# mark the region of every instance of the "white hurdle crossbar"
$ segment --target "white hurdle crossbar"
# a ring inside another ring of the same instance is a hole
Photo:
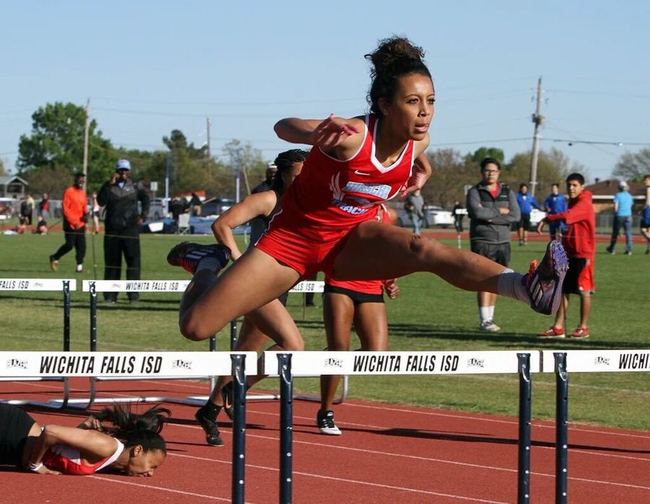
[[[530,456],[531,436],[530,429],[532,372],[540,372],[540,353],[536,351],[520,352],[510,351],[418,352],[265,352],[263,356],[264,374],[279,376],[281,392],[280,409],[280,478],[279,485],[280,503],[292,503],[293,422],[292,418],[293,376],[332,375],[384,375],[388,374],[409,375],[416,374],[441,375],[490,374],[519,374],[519,425],[518,504],[529,504]]]
[[[92,377],[111,378],[128,375],[130,379],[179,378],[198,378],[211,375],[233,375],[234,385],[233,445],[232,452],[233,467],[232,474],[232,502],[244,504],[245,462],[245,378],[247,372],[246,361],[256,363],[257,355],[253,352],[20,352],[0,352],[0,377],[15,378],[38,376],[47,377]],[[257,367],[254,363],[250,368],[257,374]],[[162,402],[166,398],[155,398]]]
[[[70,322],[71,300],[70,292],[76,289],[76,279],[10,278],[2,278],[0,281],[0,291],[19,291],[62,292],[63,296],[63,328],[62,351],[70,351]],[[65,408],[69,399],[69,386],[67,378],[63,378],[57,377],[56,379],[63,381],[63,397],[60,408]],[[18,399],[10,401],[15,404],[32,404],[44,407],[51,407],[50,404]],[[25,381],[39,381],[44,379],[43,377],[35,376],[20,378]],[[1,375],[0,381],[5,380]]]

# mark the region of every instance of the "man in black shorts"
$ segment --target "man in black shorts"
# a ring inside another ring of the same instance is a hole
[[[499,182],[501,167],[500,162],[493,158],[486,158],[480,163],[482,180],[468,191],[466,207],[470,220],[470,231],[471,251],[484,256],[508,268],[510,260],[511,225],[520,221],[520,212],[515,193],[508,186]],[[494,321],[494,314],[497,295],[489,292],[477,292],[479,312],[480,330],[496,333],[500,328]]]

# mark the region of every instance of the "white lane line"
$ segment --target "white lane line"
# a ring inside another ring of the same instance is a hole
[[[124,481],[95,475],[91,475],[90,478],[107,482],[115,483],[149,489],[150,490],[155,490],[189,496],[208,499],[214,501],[231,502],[231,498],[225,498],[201,494],[163,487],[142,484],[129,481]]]
[[[293,470],[293,475],[298,475],[313,478],[340,482],[348,484],[359,485],[412,493],[441,497],[452,498],[458,500],[476,502],[488,504],[507,504],[507,502],[488,500],[458,495],[435,492],[408,487],[396,486],[336,477]],[[216,460],[207,458],[176,454],[168,454],[174,456],[204,461],[215,462],[230,465],[229,461]],[[246,463],[246,468],[264,470],[275,472],[280,472],[277,468]]]

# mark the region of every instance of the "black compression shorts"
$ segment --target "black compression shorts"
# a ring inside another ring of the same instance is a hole
[[[22,454],[28,434],[35,420],[19,407],[10,404],[0,403],[0,465],[10,465],[19,467],[21,463]]]
[[[384,303],[383,294],[375,294],[363,293],[355,291],[340,287],[332,286],[328,284],[325,284],[324,289],[324,293],[331,293],[342,294],[348,296],[353,302],[356,305],[364,303]]]

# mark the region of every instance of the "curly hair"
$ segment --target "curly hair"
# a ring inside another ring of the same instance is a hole
[[[381,117],[381,113],[378,103],[380,98],[384,98],[390,102],[395,94],[399,80],[403,75],[418,74],[432,78],[431,74],[423,60],[424,52],[422,48],[413,44],[405,37],[394,36],[389,38],[381,40],[377,49],[373,52],[364,56],[366,59],[370,60],[373,66],[370,71],[372,82],[367,97],[371,112]]]
[[[166,417],[171,414],[170,409],[155,406],[138,415],[132,412],[130,406],[124,406],[117,404],[112,407],[103,409],[92,415],[101,421],[108,421],[112,423],[113,427],[104,427],[104,431],[111,435],[124,441],[126,446],[141,445],[145,451],[160,450],[166,453],[166,444],[160,433],[163,428]]]
[[[273,185],[273,190],[280,194],[281,194],[286,190],[281,175],[291,169],[294,163],[304,162],[308,156],[308,152],[300,149],[293,149],[279,153],[274,162],[277,168],[277,172],[274,178]]]

